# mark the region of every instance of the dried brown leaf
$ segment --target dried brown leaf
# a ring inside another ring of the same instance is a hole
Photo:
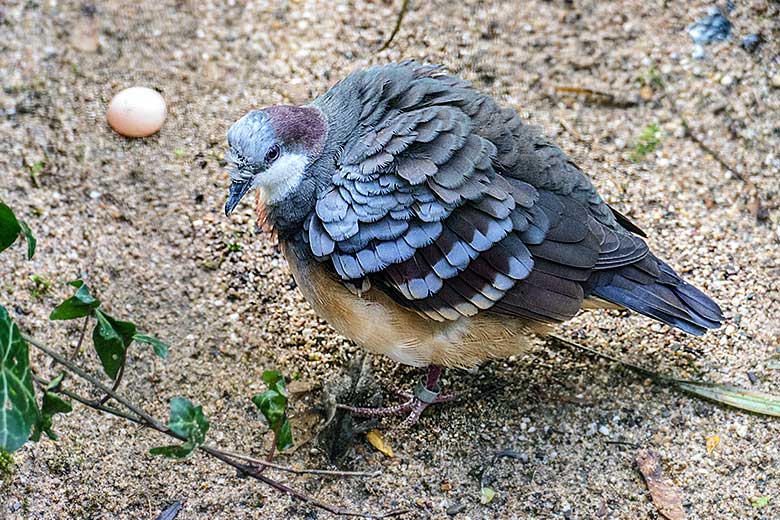
[[[705,441],[707,453],[710,455],[719,444],[721,439],[718,435],[713,435],[706,437]]]
[[[653,502],[660,514],[668,520],[686,520],[686,515],[682,507],[681,492],[671,482],[664,478],[661,466],[661,458],[657,453],[651,450],[643,450],[637,456],[635,460],[640,472],[644,478],[651,496]]]
[[[394,456],[392,448],[388,443],[386,443],[381,433],[377,430],[371,430],[366,433],[367,439],[372,446],[382,453],[388,457],[392,457]]]

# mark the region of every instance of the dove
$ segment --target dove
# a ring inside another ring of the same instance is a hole
[[[338,332],[372,353],[385,355],[399,363],[429,370],[413,393],[404,393],[404,402],[384,409],[341,405],[356,415],[408,414],[402,425],[413,425],[428,406],[453,398],[442,393],[439,382],[443,367],[472,367],[486,360],[514,355],[528,348],[534,337],[545,335],[583,309],[626,308],[696,336],[720,326],[724,318],[719,306],[650,250],[641,229],[602,198],[587,175],[568,156],[537,129],[525,123],[514,109],[500,106],[493,98],[438,66],[406,61],[355,71],[306,106],[274,106],[249,112],[233,124],[227,133],[230,186],[225,211],[228,216],[248,192],[255,189],[258,222],[276,236],[296,283],[314,310]]]

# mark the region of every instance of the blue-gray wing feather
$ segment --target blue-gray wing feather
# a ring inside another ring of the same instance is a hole
[[[621,226],[585,175],[557,148],[521,121],[513,110],[504,109],[460,79],[445,75],[440,69],[409,62],[361,72],[355,81],[362,106],[359,124],[345,142],[329,185],[323,190],[306,225],[306,238],[315,257],[330,263],[345,283],[367,279],[402,303],[435,320],[453,320],[487,310],[546,322],[567,320],[578,311],[586,294],[582,284],[596,271],[631,264],[648,254],[644,241]]]

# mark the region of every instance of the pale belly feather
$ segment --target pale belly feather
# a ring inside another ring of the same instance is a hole
[[[425,317],[399,304],[380,290],[372,288],[358,296],[352,292],[330,274],[315,260],[309,257],[299,258],[290,246],[282,242],[282,249],[297,283],[305,297],[319,315],[341,334],[373,353],[383,354],[401,363],[413,366],[424,366],[435,364],[447,367],[469,367],[490,358],[506,357],[523,351],[528,346],[531,335],[545,333],[546,326],[535,322],[483,312],[473,317],[452,321],[438,322]]]

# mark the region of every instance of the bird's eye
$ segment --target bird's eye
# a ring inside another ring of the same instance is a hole
[[[267,163],[271,163],[275,161],[279,156],[280,154],[280,150],[278,145],[273,145],[268,151],[266,154],[265,159]]]

